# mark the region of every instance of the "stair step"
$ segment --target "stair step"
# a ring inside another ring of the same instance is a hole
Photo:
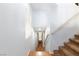
[[[54,50],[54,55],[57,56],[61,56],[59,52],[59,50]]]
[[[75,38],[79,38],[79,35],[76,34],[75,36],[74,34]]]
[[[36,46],[36,51],[44,51],[43,42],[41,41],[39,41],[37,47]]]
[[[70,52],[70,51],[65,48],[62,48],[62,50],[66,56],[73,56],[76,55]]]
[[[72,42],[79,45],[79,40],[75,39],[69,39],[71,43]]]
[[[79,54],[79,46],[76,45],[72,43],[64,43],[66,47],[67,46],[68,47]]]
[[[79,54],[74,51],[68,47],[67,46],[63,47],[66,49],[73,54],[75,55],[73,56],[79,56]]]
[[[65,56],[64,51],[63,53],[62,48],[65,48],[63,46],[59,46],[59,53],[63,56]]]
[[[59,49],[59,51],[60,49],[62,54],[60,55],[67,56],[75,56],[79,55],[70,49],[65,47],[60,46]],[[67,51],[66,52],[66,50],[67,50]]]

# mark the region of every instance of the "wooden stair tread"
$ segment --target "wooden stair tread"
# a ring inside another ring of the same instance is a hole
[[[70,52],[76,56],[78,56],[79,54],[74,51],[68,47],[67,46],[63,47],[68,50]]]
[[[74,34],[75,38],[79,38],[79,35],[76,34],[75,36]]]
[[[75,36],[79,37],[79,34],[75,34],[74,36],[77,37]]]
[[[73,40],[74,41],[78,43],[79,43],[79,40],[75,40],[77,39]]]
[[[75,39],[72,40],[72,39],[69,40],[75,43],[79,44],[79,40]]]
[[[68,50],[64,48],[62,48],[62,50],[66,56],[73,56],[76,55],[72,53]]]
[[[62,48],[64,48],[64,46],[59,46],[59,52],[63,57],[65,55],[63,51],[62,52]]]
[[[64,51],[63,53],[62,49],[60,49],[59,52],[61,56],[65,56]]]
[[[61,56],[61,53],[60,55],[59,50],[54,50],[54,55],[57,56]]]
[[[77,45],[70,43],[66,43],[64,44],[70,47],[70,48],[79,53],[79,46],[75,46]]]
[[[59,49],[60,51],[61,49],[61,55],[65,56],[64,55],[66,56],[69,55],[71,56],[74,55],[79,55],[70,49],[64,46],[60,46]],[[66,50],[67,50],[67,51],[66,52]],[[64,51],[65,51],[65,52],[64,53]],[[67,52],[68,52],[68,53],[67,54]]]
[[[37,46],[36,51],[44,51],[43,42],[41,41],[39,41]]]

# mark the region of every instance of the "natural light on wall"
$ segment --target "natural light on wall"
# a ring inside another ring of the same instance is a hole
[[[26,27],[25,27],[25,37],[26,37],[26,39],[29,38],[30,36],[34,35],[34,31],[35,31],[35,29],[37,30],[39,30],[40,27],[42,27],[42,31],[44,28],[47,28],[45,29],[45,38],[46,38],[47,34],[50,34],[50,26],[48,22],[48,16],[47,16],[47,13],[48,11],[46,12],[40,9],[41,10],[35,11],[32,9],[33,7],[30,7],[30,4],[24,4],[26,6],[26,10],[28,11],[26,12],[27,15],[26,15],[26,23],[25,23],[26,25],[25,25]],[[35,6],[37,6],[35,5]],[[34,28],[36,28],[34,29]],[[47,8],[47,7],[46,7]],[[46,10],[46,9],[45,10]],[[34,30],[34,31],[33,30]]]
[[[45,37],[45,39],[47,35],[50,34],[50,30],[49,17],[48,15],[51,8],[50,9],[50,4],[46,3],[31,3],[30,6],[31,6],[32,14],[32,25],[34,29],[34,31],[38,32],[41,31],[41,32],[45,31],[45,35],[44,33]],[[40,38],[40,40],[41,40],[41,39]]]
[[[30,37],[33,33],[33,31],[31,23],[31,15],[30,8],[29,4],[25,4],[26,8],[27,8],[27,12],[25,25],[25,37],[26,39]]]

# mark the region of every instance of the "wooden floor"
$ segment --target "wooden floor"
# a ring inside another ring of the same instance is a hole
[[[36,51],[29,51],[27,55],[30,56],[50,56],[54,54],[53,52],[45,51],[44,47],[43,46],[43,42],[41,41],[39,41],[37,47],[36,46]]]
[[[30,51],[28,56],[51,56],[49,52],[47,51]]]
[[[37,46],[36,51],[45,51],[45,50],[43,46],[43,42],[41,41],[39,41]]]
[[[69,38],[69,42],[65,42],[64,45],[65,46],[59,46],[59,50],[55,50],[50,52],[49,51],[45,51],[44,46],[43,48],[43,43],[41,42],[39,42],[38,47],[37,45],[36,51],[29,51],[28,56],[79,56],[79,35],[74,35],[74,38],[70,39]]]

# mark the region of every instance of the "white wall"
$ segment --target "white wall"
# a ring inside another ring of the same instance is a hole
[[[54,50],[59,48],[57,47],[63,45],[63,44],[66,40],[67,42],[69,38],[73,35],[74,35],[74,34],[76,31],[75,24],[76,26],[75,19],[76,19],[75,15],[79,13],[79,9],[75,4],[69,3],[64,4],[66,3],[62,4],[64,3],[58,3],[57,12],[57,17],[56,15],[57,19],[55,20],[49,20],[51,25],[50,24],[51,31],[52,33],[61,26],[67,21],[70,20],[74,15],[74,19],[73,17],[72,21],[70,21],[70,23],[65,25],[63,28],[56,33],[55,33],[52,35],[50,37],[46,46],[46,50]],[[72,26],[72,29],[71,27],[69,28],[68,26]],[[78,26],[77,30],[79,28]],[[73,24],[73,22],[74,22],[74,23]],[[53,26],[52,27],[52,25],[53,25]],[[51,49],[51,47],[52,47],[52,48]]]
[[[25,36],[25,23],[28,23],[26,22],[24,21],[27,20],[26,14],[27,16],[28,14],[27,13],[27,9],[25,5],[23,4],[11,4],[5,3],[7,4],[3,3],[5,4],[1,3],[0,6],[0,55],[25,55],[25,52],[29,50],[30,48],[30,50],[34,50],[34,43],[31,36],[26,39]]]
[[[49,20],[49,21],[51,25],[50,24],[51,32],[53,32],[62,25],[73,16],[79,12],[79,10],[77,6],[73,3],[57,3],[57,6],[53,9],[55,10],[52,10],[50,14],[52,13],[52,14]],[[54,12],[52,12],[52,11],[53,11]]]
[[[27,33],[27,29],[28,31],[31,27],[28,29],[28,26],[27,28],[26,23],[29,23],[30,21],[28,22],[29,19],[27,17],[28,15],[27,6],[26,6],[23,4],[0,4],[0,55],[25,55],[25,52],[29,50],[34,50],[35,48],[35,40],[36,38],[31,35],[27,34],[25,34],[25,29]],[[76,26],[72,24],[74,24],[74,21],[73,21],[68,24],[70,25],[67,25],[60,31],[56,33],[52,36],[50,36],[46,47],[46,50],[52,50],[57,49],[58,45],[62,45],[65,40],[67,41],[67,40],[63,38],[67,38],[67,39],[72,36],[73,33],[75,33],[75,28]],[[48,7],[49,7],[48,10],[49,8],[48,13],[48,21],[50,24],[51,32],[52,32],[56,29],[62,24],[63,24],[64,20],[63,19],[67,18],[66,20],[68,20],[68,18],[66,17],[66,15],[65,15],[63,16],[63,15],[64,14],[68,11],[64,10],[63,12],[61,11],[65,8],[63,6],[63,9],[59,8],[61,9],[56,9],[58,8],[56,4],[52,4],[54,5],[49,5],[51,6],[51,10],[49,6]],[[69,17],[68,15],[72,13],[74,12],[70,12],[72,9],[71,10],[70,9],[67,10],[70,10],[70,11],[68,12],[69,14],[67,15],[69,18],[70,16]],[[60,15],[61,17],[61,14],[64,18],[60,17],[59,18],[58,20],[58,15]],[[77,24],[79,24],[78,21],[76,23],[78,29],[78,25]],[[34,32],[28,32],[28,33],[32,34]],[[46,10],[48,9],[44,9],[42,10]],[[30,24],[27,25],[31,26]],[[60,10],[59,11],[59,12],[56,11]],[[78,19],[79,19],[79,18],[75,18]],[[62,6],[61,4],[60,6]],[[57,14],[58,12],[59,14]],[[60,13],[63,13],[63,14],[62,14]],[[27,40],[26,38],[27,36]],[[63,21],[60,21],[61,20]],[[64,35],[65,34],[67,35]]]
[[[52,19],[54,20],[56,17],[55,18],[56,14],[56,7],[57,7],[56,3],[34,3],[36,4],[33,3],[31,4],[30,4],[32,12],[32,26],[35,27],[45,27],[49,26],[49,20],[53,20]]]
[[[42,27],[43,25],[44,23],[45,25],[45,21],[48,21],[48,23],[46,24],[50,25],[50,33],[52,33],[65,23],[67,21],[79,12],[79,10],[77,6],[75,4],[71,3],[50,3],[52,4],[46,3],[48,4],[44,3],[38,3],[34,4],[31,4],[32,12],[32,20],[33,24],[32,25],[36,27]],[[61,30],[53,35],[52,34],[52,38],[51,36],[46,44],[46,50],[53,50],[58,48],[58,46],[63,44],[65,40],[66,41],[67,41],[69,37],[73,35],[76,30],[76,28],[74,31],[74,28],[70,29],[72,28],[68,29],[70,28],[66,29],[67,27],[61,29],[63,29],[61,32]],[[39,16],[43,14],[43,13],[47,15],[45,16]],[[66,33],[64,36],[63,34],[66,32]],[[67,25],[69,26],[71,24]],[[67,29],[68,33],[66,31]],[[44,22],[42,21],[45,20]],[[72,21],[71,23],[73,24]]]
[[[52,35],[51,34],[48,38],[47,44],[48,43],[46,47],[46,50],[54,50],[58,49],[59,46],[63,46],[64,42],[68,42],[69,40],[67,39],[72,38],[74,38],[74,34],[79,34],[79,12],[76,16],[71,18],[71,22],[70,20],[67,24],[64,25],[66,26],[64,26],[58,31]]]
[[[50,26],[51,26],[51,31],[53,33],[55,30],[58,29],[60,26],[62,26],[65,22],[69,20],[72,20],[72,21],[70,21],[69,23],[65,24],[65,26],[60,29],[60,30],[55,33],[53,35],[51,35],[50,39],[48,41],[49,41],[46,47],[47,50],[55,50],[55,49],[58,49],[58,46],[64,45],[63,44],[65,41],[68,41],[69,38],[72,37],[72,35],[74,35],[75,32],[77,32],[76,30],[79,29],[79,27],[74,26],[79,23],[76,23],[78,21],[79,18],[78,18],[79,16],[78,16],[78,13],[79,13],[79,7],[76,6],[76,5],[72,4],[69,3],[69,4],[58,4],[58,9],[57,9],[58,11],[57,11],[57,19],[55,21],[53,20],[52,21],[50,20],[51,25]],[[69,29],[69,26],[71,26]],[[53,23],[53,21],[55,22]],[[51,25],[53,25],[53,27]],[[77,15],[75,16],[75,15]],[[74,18],[72,19],[72,18]],[[76,20],[78,20],[76,21]],[[73,27],[71,28],[71,27]],[[77,17],[76,16],[77,16]],[[75,28],[76,27],[76,28]],[[53,30],[52,30],[53,29]],[[51,48],[52,47],[52,48]]]

